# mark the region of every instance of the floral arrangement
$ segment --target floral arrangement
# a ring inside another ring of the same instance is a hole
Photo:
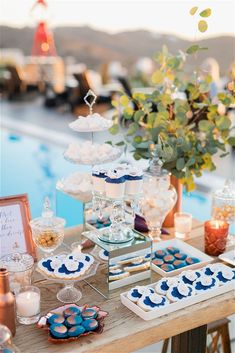
[[[148,94],[140,93],[135,93],[130,97],[123,94],[113,104],[116,109],[114,116],[114,124],[110,129],[111,134],[118,134],[121,125],[124,129],[124,139],[118,145],[132,146],[133,155],[136,160],[150,158],[154,150],[162,160],[163,166],[184,184],[189,192],[195,187],[194,178],[201,176],[204,170],[213,171],[216,167],[213,161],[213,157],[217,152],[221,151],[220,157],[225,157],[228,153],[225,145],[235,145],[235,137],[231,137],[231,120],[228,113],[229,107],[235,103],[234,94],[234,87],[229,91],[219,93],[212,99],[210,95],[210,88],[212,81],[211,76],[195,70],[189,77],[183,69],[188,55],[196,55],[198,51],[207,49],[193,45],[184,52],[180,51],[177,55],[172,55],[165,45],[155,57],[158,67],[151,78],[154,85],[152,92]]]

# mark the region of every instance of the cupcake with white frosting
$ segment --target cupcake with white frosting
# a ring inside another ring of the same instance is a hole
[[[143,181],[143,174],[142,170],[138,170],[137,168],[129,168],[128,172],[125,176],[126,183],[125,186],[125,193],[128,195],[135,195],[140,193],[142,189]]]
[[[93,190],[98,193],[104,194],[105,192],[105,180],[107,177],[107,170],[95,167],[94,169],[93,167],[92,174]]]
[[[124,171],[117,170],[116,169],[108,171],[107,176],[107,177],[105,180],[105,188],[106,196],[110,198],[117,199],[119,199],[123,197],[124,196],[125,188],[125,178],[123,172]]]

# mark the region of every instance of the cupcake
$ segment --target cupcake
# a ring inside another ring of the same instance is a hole
[[[193,296],[195,294],[194,289],[191,285],[186,285],[185,283],[181,282],[174,286],[171,286],[167,292],[167,298],[172,302],[176,302],[185,298]]]
[[[105,188],[106,196],[110,198],[117,199],[119,199],[123,197],[124,196],[125,188],[125,178],[122,171],[120,171],[113,169],[115,170],[112,170],[107,173],[107,177],[105,180]]]
[[[138,170],[137,168],[130,168],[128,172],[125,176],[126,183],[125,186],[125,194],[128,195],[135,195],[140,193],[142,189],[143,179],[143,172]]]
[[[197,271],[193,271],[190,270],[182,272],[180,278],[182,282],[183,282],[187,285],[188,284],[192,285],[200,276],[200,273]]]
[[[159,281],[157,283],[155,287],[155,289],[156,293],[160,294],[165,295],[171,286],[176,285],[180,281],[176,278],[172,277],[173,278],[163,278]]]
[[[212,288],[214,288],[218,286],[219,284],[218,280],[211,276],[206,275],[202,276],[195,282],[194,287],[197,293],[202,293]]]
[[[152,294],[145,294],[138,300],[137,305],[145,311],[150,311],[159,308],[159,307],[163,307],[169,303],[168,299],[164,296],[154,293],[150,293]]]
[[[232,270],[232,269],[228,267],[229,268],[223,269],[222,269],[217,273],[216,277],[219,281],[220,286],[221,285],[225,283],[229,282],[235,279],[235,270]]]
[[[94,170],[93,168],[92,174],[93,190],[98,193],[104,194],[105,192],[105,180],[107,177],[107,171],[103,169],[99,169],[95,168]]]

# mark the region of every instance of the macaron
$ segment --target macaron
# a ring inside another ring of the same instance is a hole
[[[70,307],[69,307],[63,311],[63,314],[65,318],[66,318],[72,315],[79,315],[81,313],[79,309],[79,308],[72,306]]]
[[[98,321],[94,319],[87,319],[85,320],[84,320],[82,324],[86,331],[91,331],[95,330],[98,326]]]
[[[164,258],[165,255],[166,257],[167,253],[165,250],[158,250],[156,251],[155,252],[155,257],[162,259]]]
[[[171,246],[170,246],[166,248],[167,252],[173,255],[174,255],[174,254],[179,252],[179,249],[175,247]]]
[[[194,257],[187,257],[186,260],[185,260],[188,265],[192,265],[193,264],[201,262],[200,261],[198,258]]]
[[[50,325],[55,324],[63,324],[65,320],[64,316],[59,314],[54,314],[47,319],[49,320],[47,320]]]
[[[173,266],[177,269],[187,266],[186,262],[181,260],[176,260],[173,262]]]
[[[187,257],[187,255],[183,253],[178,252],[180,253],[175,253],[174,255],[177,260],[185,260]]]
[[[97,317],[97,311],[91,308],[88,308],[84,310],[81,315],[82,315],[83,319],[93,319]]]
[[[157,266],[160,266],[164,264],[164,261],[161,259],[156,259],[152,261],[153,264]]]
[[[76,326],[81,324],[83,320],[81,316],[82,315],[72,315],[68,317],[67,318],[65,322],[66,326],[69,327]]]
[[[79,336],[85,332],[85,328],[81,325],[79,325],[71,327],[68,331],[68,336],[71,337],[77,337]]]
[[[50,327],[50,331],[53,336],[57,338],[66,338],[67,336],[67,334],[68,330],[66,326],[62,324],[52,324]]]
[[[166,263],[170,263],[171,264],[175,261],[175,257],[172,255],[166,255],[165,257],[164,255],[163,261]]]
[[[164,264],[159,267],[164,271],[167,272],[173,271],[175,269],[174,265],[170,264]]]

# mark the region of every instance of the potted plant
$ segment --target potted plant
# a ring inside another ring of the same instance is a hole
[[[131,98],[122,93],[118,101],[113,102],[116,111],[113,117],[115,123],[109,131],[113,134],[118,133],[122,124],[124,128],[124,140],[119,143],[131,146],[131,151],[136,160],[151,158],[151,150],[157,149],[158,156],[162,159],[164,168],[168,170],[177,181],[184,185],[189,192],[195,188],[194,178],[201,176],[204,170],[213,171],[216,167],[213,157],[217,152],[221,152],[220,157],[225,157],[228,153],[226,146],[235,144],[235,138],[231,136],[231,120],[228,113],[228,108],[235,102],[233,92],[229,91],[220,93],[213,100],[210,96],[211,76],[197,70],[190,75],[185,74],[184,66],[187,56],[195,53],[200,50],[205,50],[197,45],[192,45],[185,53],[181,51],[176,55],[172,55],[165,45],[155,58],[158,66],[152,77],[153,89],[150,94],[134,93]],[[120,123],[120,115],[122,115],[122,123]]]

